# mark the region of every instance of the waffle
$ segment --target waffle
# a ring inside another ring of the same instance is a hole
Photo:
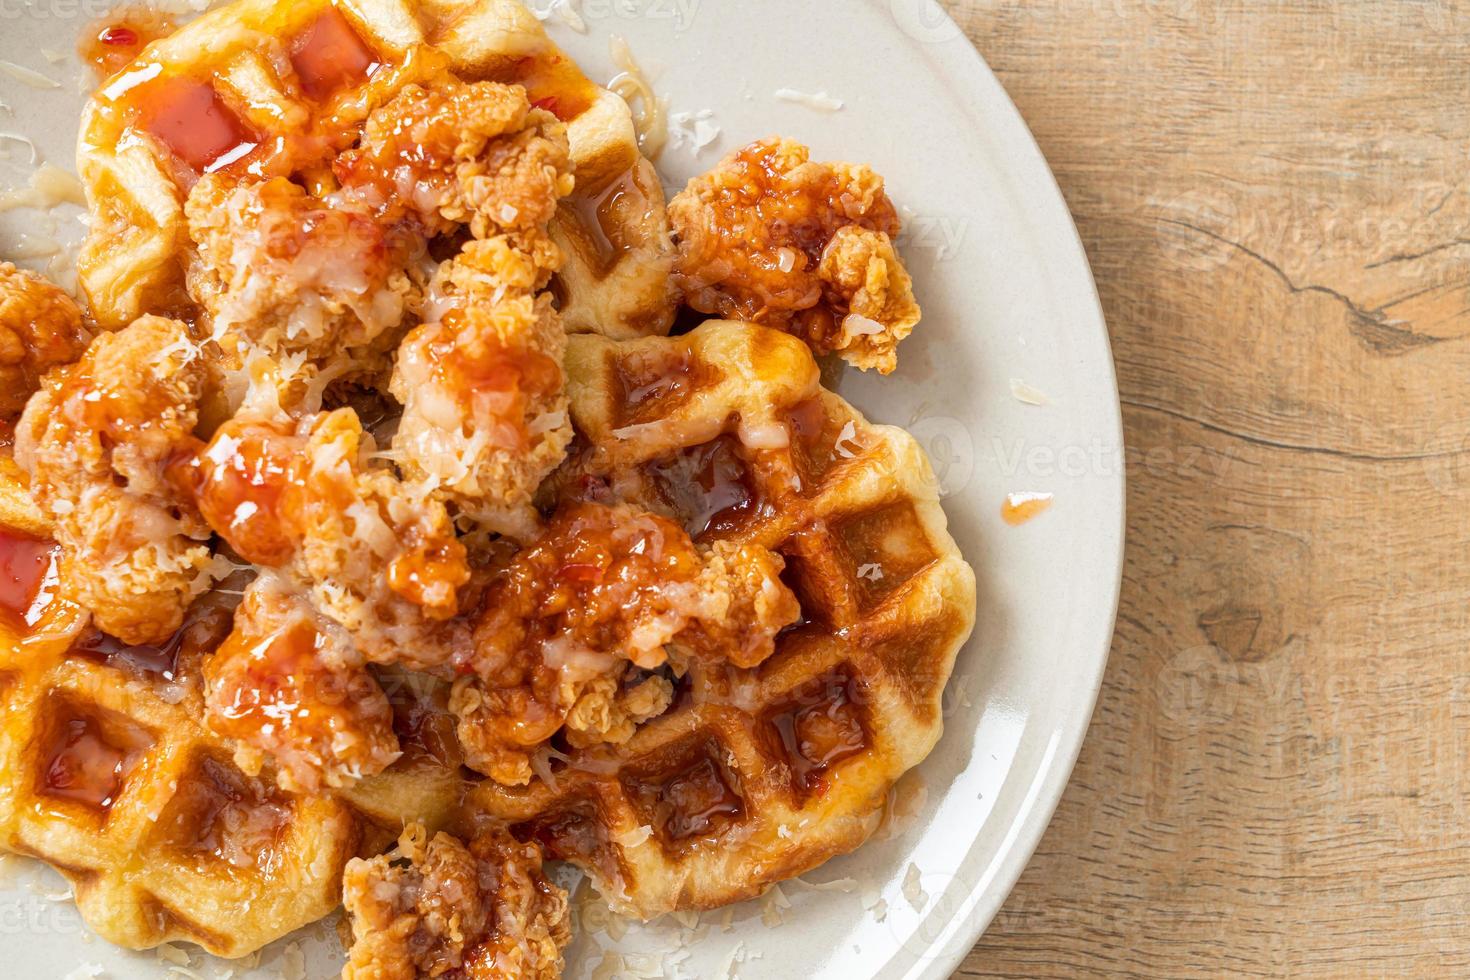
[[[102,937],[128,948],[145,948],[169,941],[190,941],[219,956],[239,957],[322,917],[339,904],[341,872],[350,858],[379,851],[393,836],[344,802],[328,798],[285,797],[264,780],[246,777],[231,762],[231,749],[198,725],[204,708],[189,675],[221,623],[210,618],[208,600],[174,648],[127,648],[86,629],[82,612],[57,598],[33,626],[23,631],[11,617],[0,623],[0,688],[5,694],[0,717],[0,848],[46,861],[71,881],[82,917]],[[214,607],[227,629],[229,608]]]
[[[175,941],[193,942],[218,955],[237,958],[319,919],[339,905],[341,874],[350,858],[378,854],[411,818],[437,829],[447,823],[460,794],[459,755],[446,709],[448,685],[420,675],[386,672],[382,678],[404,754],[392,768],[339,798],[287,797],[274,789],[271,774],[247,778],[232,763],[232,747],[198,723],[204,714],[196,666],[223,636],[228,621],[206,621],[212,607],[221,617],[233,603],[230,596],[205,597],[174,649],[127,648],[87,630],[84,613],[66,601],[41,597],[25,612],[13,592],[0,593],[0,849],[45,860],[72,881],[82,918],[102,937],[131,949]],[[8,557],[23,553],[51,566],[40,581],[43,593],[54,587],[54,552],[45,540],[49,530],[7,452],[0,452],[0,547]],[[59,799],[47,779],[74,725],[84,743],[100,738],[121,746],[125,763],[112,791],[102,797],[73,785]],[[271,840],[253,865],[241,861],[255,855],[251,837],[232,839],[232,831],[253,829]]]
[[[549,499],[626,499],[683,522],[698,542],[723,540],[764,545],[785,556],[787,581],[801,601],[803,618],[778,639],[776,654],[754,671],[694,669],[684,678],[671,711],[646,724],[625,744],[553,754],[550,770],[524,788],[479,783],[467,795],[468,806],[511,822],[518,833],[585,869],[615,909],[648,918],[671,911],[710,908],[747,898],[861,844],[878,825],[885,797],[899,776],[925,758],[942,733],[941,694],[974,618],[974,577],[948,533],[929,462],[913,438],[897,428],[869,424],[840,398],[820,388],[818,367],[802,341],[776,331],[738,322],[710,321],[686,336],[618,342],[595,336],[572,337],[567,359],[573,416],[582,444],[544,491]]]
[[[591,83],[545,34],[538,20],[516,0],[307,0],[240,0],[206,14],[146,49],[139,59],[104,84],[88,104],[81,122],[77,161],[94,222],[79,259],[79,277],[100,327],[118,330],[145,312],[190,312],[184,279],[190,244],[183,207],[187,191],[203,172],[246,172],[267,176],[295,176],[318,188],[331,155],[353,144],[368,113],[442,64],[464,79],[523,83],[531,99],[566,121],[580,191],[569,200],[557,223],[557,238],[567,246],[567,264],[557,288],[572,330],[608,329],[616,337],[666,332],[675,310],[666,275],[672,256],[662,191],[639,150],[629,108],[618,96]]]

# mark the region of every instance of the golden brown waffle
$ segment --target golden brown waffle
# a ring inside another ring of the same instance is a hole
[[[45,860],[71,881],[83,919],[103,937],[124,947],[144,948],[168,941],[188,941],[224,957],[241,956],[324,916],[339,904],[341,871],[351,858],[378,851],[392,837],[341,801],[325,798],[291,798],[277,792],[268,780],[248,778],[231,763],[231,750],[197,724],[204,713],[197,686],[188,680],[199,653],[186,638],[174,650],[128,649],[83,628],[85,617],[63,600],[54,600],[35,627],[22,631],[12,617],[0,623],[0,848]],[[185,636],[207,640],[213,625],[202,616]]]
[[[662,187],[652,164],[637,154],[636,142],[627,148],[635,158],[632,166],[594,177],[579,167],[577,189],[560,206],[550,231],[565,260],[554,286],[563,321],[569,333],[598,333],[618,340],[667,334],[677,311],[678,295],[670,280],[675,257]]]
[[[942,732],[941,697],[957,651],[970,633],[975,613],[974,577],[948,533],[929,462],[914,439],[900,429],[870,424],[840,398],[819,388],[817,366],[802,341],[770,329],[714,320],[685,336],[616,342],[600,337],[573,337],[567,358],[573,417],[584,444],[547,488],[551,496],[629,499],[683,522],[698,541],[729,540],[765,545],[786,557],[786,580],[802,602],[803,620],[779,637],[776,654],[756,671],[691,671],[670,712],[644,725],[628,743],[553,756],[550,774],[521,789],[484,782],[469,792],[468,803],[505,819],[590,873],[608,901],[623,912],[650,917],[673,910],[710,908],[745,898],[860,845],[877,826],[885,797],[899,776],[925,758]]]
[[[404,755],[385,772],[363,780],[338,794],[377,825],[397,831],[409,823],[423,823],[432,833],[448,827],[454,821],[465,784],[462,752],[455,734],[455,720],[447,708],[450,684],[422,674],[389,669],[378,672],[379,681],[395,711],[395,731]]]
[[[412,813],[437,828],[446,821],[459,795],[458,757],[444,703],[448,686],[423,678],[385,677],[405,756],[387,772],[356,787],[348,800],[286,796],[275,789],[271,776],[248,778],[233,765],[231,748],[199,723],[204,711],[197,681],[198,662],[224,634],[229,620],[210,622],[205,599],[174,649],[127,648],[88,631],[83,613],[64,600],[38,601],[28,624],[13,589],[0,588],[0,849],[35,857],[52,865],[72,882],[83,919],[104,938],[128,948],[144,948],[171,941],[193,942],[220,956],[239,957],[319,919],[340,904],[341,872],[350,858],[378,853],[392,841]],[[8,558],[21,554],[50,561],[46,522],[31,502],[8,454],[0,451],[0,546]]]
[[[607,326],[616,336],[666,331],[674,313],[665,275],[653,282],[643,270],[649,263],[672,262],[662,191],[639,151],[629,109],[618,96],[590,82],[548,38],[536,17],[516,0],[306,0],[239,0],[203,16],[145,50],[138,60],[104,84],[89,103],[82,120],[77,162],[93,215],[93,228],[79,260],[80,279],[99,325],[118,330],[144,312],[188,309],[183,270],[190,244],[183,209],[184,196],[202,171],[307,176],[320,173],[332,154],[354,143],[366,114],[440,63],[466,79],[523,83],[531,99],[566,121],[580,188],[558,221],[558,238],[568,245],[568,264],[558,287],[572,330],[597,329],[593,313],[613,315]]]

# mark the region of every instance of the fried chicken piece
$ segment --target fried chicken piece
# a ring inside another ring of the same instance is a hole
[[[783,559],[762,548],[722,543],[702,553],[677,523],[632,507],[584,503],[566,506],[553,517],[543,535],[505,564],[488,586],[475,627],[475,650],[450,698],[468,764],[507,786],[530,781],[534,754],[561,729],[574,747],[626,741],[640,724],[666,710],[674,689],[665,675],[651,672],[666,665],[682,674],[694,659],[741,668],[756,666],[772,654],[776,634],[800,616],[798,601],[780,580]]]
[[[896,347],[921,319],[909,275],[892,244],[901,224],[880,177],[863,165],[811,163],[808,148],[789,140],[769,139],[735,152],[710,172],[695,179],[670,202],[668,211],[680,249],[674,277],[688,304],[699,312],[758,322],[800,336],[819,354],[834,352],[859,368],[889,373],[896,367]]]
[[[912,281],[888,233],[847,225],[837,230],[821,257],[818,274],[824,285],[824,300],[831,311],[847,310],[846,316],[834,315],[830,322],[820,314],[799,320],[807,333],[799,335],[816,350],[836,350],[845,360],[864,370],[873,369],[889,375],[897,366],[897,347],[919,321],[921,313],[913,295]]]
[[[560,199],[571,191],[574,182],[565,127],[552,113],[531,106],[523,87],[490,82],[464,83],[446,73],[433,81],[407,86],[394,98],[368,116],[359,145],[339,156],[333,167],[346,199],[362,202],[392,221],[402,210],[419,221],[429,236],[448,234],[467,224],[476,239],[546,228]]]
[[[47,370],[75,361],[86,348],[88,338],[80,308],[64,291],[40,276],[17,268],[13,264],[0,262],[0,419],[10,420],[20,415],[29,397],[38,389],[41,377]]]
[[[402,336],[407,319],[419,309],[425,277],[420,271],[426,246],[415,229],[382,223],[364,208],[321,201],[287,178],[238,180],[210,174],[195,184],[186,205],[190,234],[198,248],[188,276],[190,293],[211,317],[213,337],[242,364],[253,350],[278,359],[300,354],[327,378],[385,376],[391,354]]]
[[[567,337],[548,293],[537,294],[556,249],[547,238],[535,237],[532,253],[516,249],[505,235],[467,244],[459,257],[443,265],[431,289],[441,316],[413,330],[400,348],[390,391],[404,406],[392,448],[407,480],[452,505],[457,515],[474,522],[478,528],[523,539],[533,533],[538,520],[530,503],[538,485],[562,460],[572,435],[562,364]]]
[[[259,775],[265,755],[277,763],[277,783],[288,792],[317,793],[324,787],[343,788],[389,767],[400,755],[390,704],[379,684],[364,666],[339,627],[319,622],[312,608],[280,577],[268,572],[250,585],[236,614],[232,633],[204,664],[207,722],[216,733],[237,741],[236,762],[245,773]]]
[[[412,85],[368,118],[361,145],[340,156],[334,168],[345,198],[363,202],[389,217],[403,207],[432,234],[446,234],[467,223],[475,240],[442,266],[431,283],[422,325],[411,332],[399,349],[390,391],[405,406],[394,443],[395,458],[411,483],[453,506],[455,516],[475,524],[477,530],[526,537],[538,523],[529,502],[536,486],[560,461],[571,435],[561,364],[566,335],[549,296],[539,295],[560,264],[560,253],[546,231],[560,201],[574,186],[565,127],[549,113],[531,106],[522,87],[490,83],[465,84],[447,76],[424,85]]]
[[[422,824],[406,827],[395,851],[372,859],[353,859],[344,871],[344,903],[353,938],[342,980],[417,980],[442,977],[446,980],[555,980],[562,975],[564,950],[571,938],[567,894],[543,875],[541,849],[534,843],[519,843],[501,826],[485,826],[467,844],[442,832],[430,840]]]
[[[121,331],[97,336],[78,363],[49,373],[40,392],[31,399],[17,428],[15,459],[29,474],[31,493],[37,504],[51,516],[63,554],[63,583],[78,602],[92,612],[98,627],[129,644],[161,644],[179,627],[192,600],[209,586],[216,564],[208,545],[211,532],[188,501],[181,498],[163,477],[171,458],[190,443],[208,371],[202,355],[182,322],[148,316]]]
[[[301,589],[321,616],[344,629],[366,661],[428,670],[464,654],[469,642],[468,626],[456,619],[460,589],[471,579],[466,553],[443,506],[405,486],[387,467],[370,465],[374,447],[351,408],[299,419],[243,413],[221,427],[211,441],[175,467],[174,478],[187,489],[205,520],[245,560],[280,570]]]

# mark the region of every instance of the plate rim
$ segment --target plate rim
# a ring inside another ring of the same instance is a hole
[[[909,980],[947,980],[990,926],[1033,857],[1061,801],[1085,741],[1101,691],[1114,634],[1126,549],[1126,473],[1120,465],[1113,474],[1099,475],[1099,487],[1117,496],[1117,507],[1102,512],[1094,540],[1103,547],[1087,586],[1092,593],[1088,617],[1106,625],[1099,654],[1092,628],[1080,633],[1064,650],[1078,661],[1064,697],[1057,698],[1037,741],[1051,744],[1045,757],[1033,770],[1016,773],[1031,784],[1027,804],[991,830],[999,840],[967,892],[959,909],[935,905],[920,917],[914,939],[934,933],[939,936],[924,949],[901,945],[873,967],[872,976],[901,976]],[[1051,245],[1042,252],[1055,260],[1069,289],[1077,289],[1068,304],[1069,325],[1087,349],[1088,392],[1098,412],[1092,426],[1123,459],[1124,437],[1115,358],[1090,262],[1064,195],[1029,126],[982,53],[939,0],[866,0],[890,27],[889,36],[955,81],[962,91],[983,104],[986,131],[970,137],[1005,150],[1002,173],[1027,187],[1024,199],[1042,205],[1029,224]],[[898,16],[904,8],[923,11],[925,29],[951,40],[931,43],[907,30]],[[947,735],[975,745],[975,729],[953,727]],[[979,839],[979,827],[952,867],[958,869]],[[1114,555],[1114,568],[1108,573],[1106,554]],[[943,929],[924,929],[943,917]],[[1099,333],[1102,343],[1098,348],[1091,338]]]
[[[1101,642],[1101,649],[1090,655],[1090,674],[1083,672],[1076,687],[1080,706],[1060,719],[1052,737],[1060,740],[1048,763],[1032,778],[1041,782],[1035,804],[1012,818],[1021,828],[1014,841],[992,859],[999,865],[990,881],[977,881],[969,896],[970,911],[962,932],[964,940],[941,936],[942,950],[915,954],[916,963],[904,974],[905,980],[948,980],[984,935],[1035,854],[1059,806],[1076,765],[1098,704],[1115,633],[1126,550],[1127,468],[1120,464],[1112,478],[1118,502],[1115,518],[1103,531],[1114,557],[1110,575],[1099,577],[1109,611],[1102,637],[1092,639],[1088,652]],[[1062,221],[1046,221],[1047,228],[1061,234],[1085,278],[1086,329],[1097,332],[1101,341],[1099,378],[1107,389],[1098,393],[1111,408],[1098,424],[1121,460],[1126,459],[1122,411],[1115,359],[1096,280],[1072,212],[1051,167],[1024,117],[976,44],[939,0],[867,0],[870,7],[885,8],[894,16],[901,3],[924,8],[924,16],[936,18],[926,25],[939,34],[950,34],[959,43],[927,45],[903,31],[895,19],[894,31],[909,47],[925,47],[925,55],[996,100],[1003,109],[999,122],[1006,127],[1005,144],[1029,159],[1007,162],[1007,169],[1046,179],[1039,192],[1061,208]],[[940,912],[936,908],[922,923]]]

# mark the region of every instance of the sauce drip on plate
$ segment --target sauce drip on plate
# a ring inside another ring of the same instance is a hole
[[[1006,523],[1012,526],[1020,526],[1032,520],[1051,507],[1055,496],[1049,493],[1027,492],[1009,493],[1001,509],[1001,516]]]

